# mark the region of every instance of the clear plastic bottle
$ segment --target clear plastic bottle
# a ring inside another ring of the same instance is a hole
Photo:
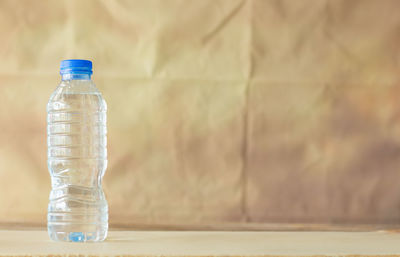
[[[52,189],[49,199],[48,212],[48,232],[51,239],[58,241],[70,241],[74,242],[101,241],[105,239],[108,231],[108,206],[102,188],[102,178],[107,167],[106,130],[106,104],[100,93],[91,79],[92,69],[92,62],[85,60],[65,60],[61,62],[60,73],[62,77],[62,81],[51,96],[47,106],[48,162],[48,166],[51,177]]]

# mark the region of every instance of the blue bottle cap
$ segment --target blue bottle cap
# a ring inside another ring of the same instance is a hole
[[[78,59],[67,59],[69,60],[65,60],[61,61],[60,70],[60,75],[69,73],[76,74],[92,74],[92,62],[88,60]]]

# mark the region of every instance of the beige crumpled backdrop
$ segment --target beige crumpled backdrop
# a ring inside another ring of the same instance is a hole
[[[307,223],[400,223],[400,1],[378,0],[351,1],[341,0],[274,1],[270,0],[134,1],[27,1],[0,1],[0,223],[19,223],[45,224],[50,181],[46,163],[46,102],[59,81],[58,69],[60,60],[68,58],[88,58],[94,61],[94,79],[108,103],[109,166],[104,179],[104,187],[109,203],[111,225],[156,224],[230,224],[284,222]]]

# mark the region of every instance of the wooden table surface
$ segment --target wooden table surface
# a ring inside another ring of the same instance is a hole
[[[62,243],[50,241],[46,231],[30,231],[0,230],[0,256],[29,256],[62,255],[103,256],[131,255],[136,256],[156,255],[171,256],[262,256],[266,255],[281,256],[310,256],[321,255],[334,256],[359,255],[372,256],[391,255],[400,256],[400,233],[383,231],[371,232],[210,232],[204,231],[198,232],[182,231],[178,232],[140,231],[111,231],[106,241],[99,243]]]

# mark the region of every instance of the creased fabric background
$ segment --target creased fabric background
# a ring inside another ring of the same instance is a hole
[[[336,0],[274,1],[270,0],[136,1],[12,1],[0,0],[0,223],[20,222],[45,224],[50,182],[46,161],[46,105],[48,98],[59,82],[58,68],[60,60],[70,58],[88,58],[94,61],[94,80],[108,104],[108,142],[109,164],[104,180],[104,188],[109,204],[111,225],[149,224],[293,223],[344,223],[395,224],[400,222],[400,0]]]

